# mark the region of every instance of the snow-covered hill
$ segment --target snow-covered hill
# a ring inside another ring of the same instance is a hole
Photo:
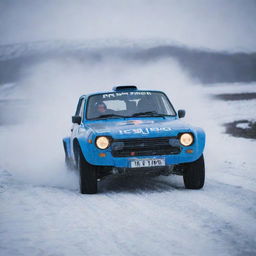
[[[216,51],[205,48],[192,48],[174,41],[153,39],[149,40],[122,40],[118,39],[106,40],[92,40],[70,41],[61,40],[57,41],[44,41],[4,45],[0,45],[0,84],[11,83],[18,81],[22,76],[23,71],[50,59],[62,61],[75,60],[86,64],[91,63],[99,63],[107,59],[112,60],[118,60],[134,64],[149,63],[164,60],[174,59],[187,72],[193,77],[198,79],[204,83],[237,82],[247,82],[256,81],[256,76],[255,72],[256,64],[256,52],[249,53],[236,51]]]
[[[179,47],[186,47],[180,43],[174,41],[168,40],[159,40],[155,39],[141,40],[133,41],[135,40],[115,39],[98,39],[96,40],[67,40],[45,41],[27,42],[12,44],[4,44],[0,45],[0,60],[5,60],[22,57],[47,54],[64,54],[68,52],[72,52],[86,50],[99,50],[109,48],[125,48],[123,49],[141,48],[146,49],[156,47],[160,45],[169,45]]]

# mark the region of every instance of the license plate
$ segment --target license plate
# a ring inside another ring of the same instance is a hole
[[[148,167],[165,166],[165,160],[163,159],[141,159],[139,160],[131,160],[130,163],[131,168],[135,168]]]

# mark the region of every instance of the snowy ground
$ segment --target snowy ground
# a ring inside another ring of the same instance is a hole
[[[207,135],[207,144],[205,152],[206,170],[207,174],[205,187],[201,191],[184,190],[182,178],[177,176],[150,178],[136,178],[110,177],[100,183],[98,195],[82,195],[78,193],[77,177],[65,170],[62,160],[63,155],[61,143],[54,145],[40,136],[42,131],[36,126],[32,126],[36,135],[28,132],[30,126],[23,124],[19,126],[1,126],[0,134],[0,255],[61,255],[111,255],[153,255],[256,255],[256,178],[255,170],[256,162],[255,154],[256,140],[235,138],[224,133],[223,123],[241,119],[255,119],[256,100],[229,102],[214,100],[209,95],[226,92],[255,92],[256,84],[244,85],[235,84],[203,87],[197,87],[191,97],[191,101],[184,106],[188,111],[188,120],[205,128]],[[42,149],[34,143],[35,139],[48,145]],[[174,99],[178,93],[169,92]],[[40,152],[40,155],[32,155],[35,151]],[[56,124],[55,130],[61,128]],[[34,157],[27,158],[28,153]],[[13,94],[7,92],[8,97]]]

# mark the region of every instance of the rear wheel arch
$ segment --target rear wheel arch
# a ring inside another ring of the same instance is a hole
[[[68,158],[67,147],[66,142],[63,140],[63,145],[66,158],[67,156]]]

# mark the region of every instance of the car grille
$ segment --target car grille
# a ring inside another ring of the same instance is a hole
[[[178,141],[177,138],[171,137],[162,137],[160,138],[152,138],[126,139],[114,140],[112,144],[111,151],[112,155],[115,157],[119,157],[142,156],[146,156],[163,155],[178,154],[181,150],[179,145],[171,146],[169,142],[171,138]]]

